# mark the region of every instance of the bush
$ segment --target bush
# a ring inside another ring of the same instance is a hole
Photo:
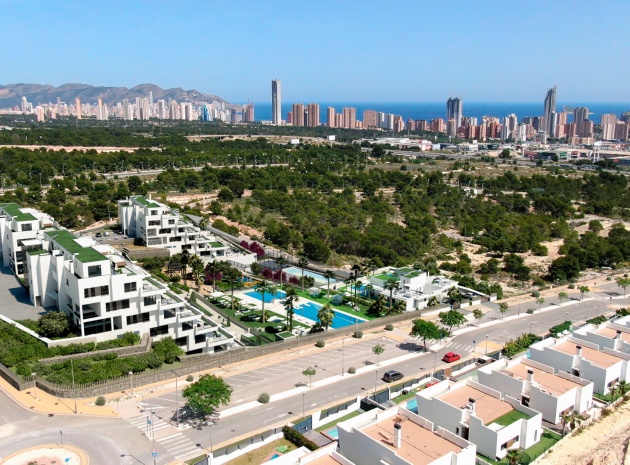
[[[105,397],[101,396],[97,397],[97,398],[95,402],[95,405],[99,406],[103,406],[106,404],[106,400]]]
[[[363,332],[359,330],[360,331],[356,331],[353,333],[353,337],[359,339],[363,337]]]
[[[354,367],[349,367],[348,369],[348,373],[351,374],[355,374],[356,372],[356,368]]]
[[[540,297],[540,292],[538,291],[533,291],[531,294],[531,296],[536,298]]]
[[[571,326],[571,321],[566,321],[562,323],[554,326],[549,329],[550,334],[555,337],[562,332],[570,330]]]
[[[533,334],[523,334],[515,340],[510,339],[506,342],[502,352],[505,357],[511,357],[526,349],[535,342],[541,339]]]
[[[575,284],[572,283],[568,285],[568,289],[575,289],[576,285],[575,287]]]
[[[317,340],[316,345],[315,343],[316,347],[323,348],[325,345],[326,344],[324,340]]]
[[[586,320],[587,322],[587,323],[591,324],[598,325],[606,321],[607,319],[605,316],[601,315],[597,316],[597,317]]]
[[[313,442],[308,439],[300,433],[292,428],[288,426],[284,426],[283,429],[284,438],[292,443],[298,447],[298,448],[303,446],[313,451],[319,448],[319,446]]]
[[[189,382],[193,382],[194,380],[194,379],[193,375],[189,375],[186,377],[186,381]]]
[[[532,308],[528,308],[530,309],[527,309],[527,314],[533,314],[535,311],[536,310]]]
[[[257,400],[258,400],[259,403],[264,404],[268,403],[270,399],[270,397],[268,393],[264,392],[265,393],[260,394]]]
[[[389,331],[393,331],[394,327],[393,324],[388,324],[385,326],[385,330]]]

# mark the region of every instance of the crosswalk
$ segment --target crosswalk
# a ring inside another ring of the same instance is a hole
[[[154,415],[152,419],[149,413],[148,415],[142,415],[125,419],[129,424],[139,429],[148,436],[155,434],[159,431],[166,428],[173,426],[161,418]]]
[[[447,343],[445,347],[446,347],[453,351],[470,352],[475,350],[475,346],[471,344],[459,343],[455,343],[454,341],[450,341],[452,342]]]
[[[199,455],[200,449],[195,443],[182,433],[179,432],[172,435],[157,439],[156,440],[166,451],[176,459],[187,457],[195,454]],[[157,451],[160,451],[159,446]]]

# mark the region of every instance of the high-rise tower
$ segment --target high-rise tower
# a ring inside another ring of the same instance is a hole
[[[463,113],[463,101],[458,98],[449,98],[446,105],[447,113],[446,123],[447,121],[447,124],[450,120],[454,120],[454,125],[452,125],[452,129],[454,126],[454,133],[448,135],[455,136],[457,129],[461,125]]]
[[[281,96],[281,80],[272,80],[272,123],[275,125],[280,125],[282,121]]]
[[[556,113],[556,85],[552,88],[548,89],[545,99],[544,104],[545,131],[548,135],[555,131],[555,128],[552,127],[554,117],[553,119],[552,113]]]

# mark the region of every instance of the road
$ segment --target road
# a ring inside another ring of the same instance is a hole
[[[486,336],[491,346],[501,345],[507,340],[529,331],[540,334],[546,334],[549,328],[564,321],[568,316],[574,322],[591,318],[604,311],[609,304],[626,304],[628,299],[622,296],[623,291],[613,283],[607,283],[581,301],[578,291],[570,291],[571,303],[560,306],[558,298],[548,297],[544,305],[550,305],[549,310],[531,315],[521,313],[536,306],[532,298],[520,305],[521,318],[508,318],[519,312],[519,306],[512,306],[502,322],[494,304],[486,304],[489,310],[482,323],[492,321],[491,325],[484,327],[469,326],[460,334],[438,345],[435,352],[423,352],[421,341],[409,340],[398,343],[384,333],[382,337],[345,343],[342,350],[339,344],[292,357],[279,358],[271,364],[236,373],[226,371],[222,374],[234,389],[233,400],[225,410],[254,401],[262,391],[271,394],[273,400],[268,404],[255,404],[243,411],[220,417],[215,425],[185,429],[180,432],[174,429],[176,404],[181,403],[181,393],[167,392],[138,404],[138,415],[125,420],[89,417],[39,415],[17,406],[4,395],[0,393],[0,456],[37,444],[58,442],[63,429],[64,442],[84,449],[91,457],[91,465],[153,463],[150,453],[153,443],[143,435],[146,425],[146,417],[151,409],[155,412],[154,421],[167,435],[157,438],[157,464],[165,464],[178,457],[210,449],[211,435],[213,444],[226,443],[253,430],[272,428],[302,416],[302,408],[307,413],[322,406],[369,393],[384,386],[381,376],[387,369],[395,369],[412,378],[432,371],[444,365],[440,360],[445,352],[454,351],[465,357],[474,351],[481,355],[485,350]],[[307,381],[302,372],[306,367],[315,365],[317,373],[313,378],[316,387],[295,387]],[[386,345],[378,367],[371,349],[377,342]],[[344,372],[349,366],[362,367],[361,373],[341,375],[343,363]],[[337,381],[317,387],[317,382],[335,376]],[[274,402],[273,395],[289,391],[283,399]],[[395,363],[388,363],[394,359],[400,360]]]

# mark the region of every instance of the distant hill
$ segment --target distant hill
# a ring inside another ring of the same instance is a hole
[[[217,95],[203,93],[196,90],[186,90],[179,88],[163,89],[153,84],[140,84],[130,89],[125,87],[97,87],[85,84],[73,84],[69,83],[56,87],[50,85],[32,84],[16,84],[0,85],[0,108],[8,108],[20,104],[23,96],[34,105],[48,103],[56,103],[58,97],[64,102],[73,104],[77,96],[84,103],[95,103],[100,96],[107,105],[113,105],[125,99],[135,102],[135,97],[147,97],[152,90],[154,103],[161,99],[167,100],[170,98],[180,102],[204,101],[208,102],[213,101],[229,103]]]

